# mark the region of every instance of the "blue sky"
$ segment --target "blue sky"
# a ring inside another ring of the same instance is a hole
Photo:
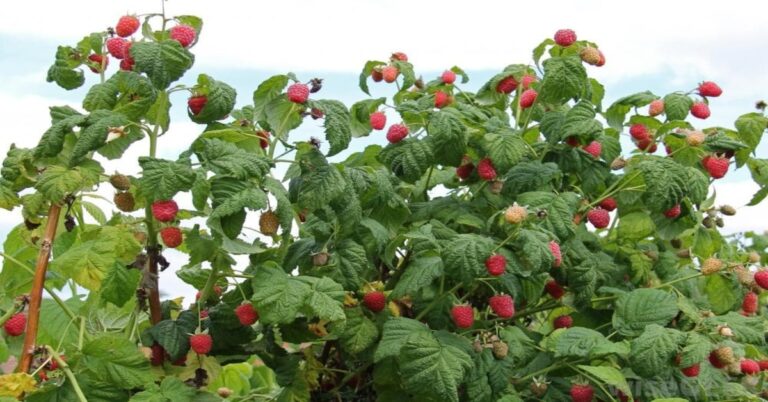
[[[739,114],[753,111],[755,100],[768,98],[768,55],[761,50],[768,33],[764,20],[768,7],[764,2],[753,2],[748,11],[723,3],[643,1],[643,7],[628,9],[625,2],[589,1],[579,2],[551,1],[526,11],[519,2],[383,1],[362,0],[356,1],[226,2],[227,6],[203,0],[172,0],[165,4],[169,15],[196,14],[206,20],[199,44],[193,49],[198,63],[181,81],[191,85],[201,71],[229,83],[238,90],[238,106],[249,104],[253,90],[262,80],[274,74],[294,71],[303,82],[315,76],[326,79],[318,98],[336,98],[350,104],[367,96],[357,88],[357,74],[367,59],[385,59],[393,51],[405,51],[426,81],[455,64],[468,70],[471,80],[464,88],[474,90],[507,64],[530,62],[531,49],[559,28],[572,27],[580,37],[597,43],[606,55],[607,64],[600,69],[591,67],[588,72],[606,85],[606,106],[620,96],[648,89],[659,95],[695,87],[701,80],[713,80],[723,86],[724,94],[711,102],[712,118],[693,122],[700,127],[716,125],[731,127]],[[86,89],[68,92],[44,81],[58,44],[75,44],[83,35],[112,25],[124,13],[158,12],[160,0],[130,0],[111,1],[73,0],[12,3],[0,17],[0,112],[5,129],[0,137],[0,152],[4,153],[11,142],[30,148],[48,126],[47,106],[67,103],[77,107]],[[160,155],[175,157],[201,129],[186,118],[184,94],[175,94],[172,131],[161,140]],[[718,202],[744,206],[756,189],[745,168],[716,183]],[[768,214],[768,205],[740,209],[740,213],[727,221],[726,231],[762,230]],[[19,212],[0,211],[0,241],[19,219]],[[168,271],[162,275],[175,294],[193,294]],[[319,122],[306,121],[300,135],[322,135]],[[382,134],[353,142],[354,148],[385,141]],[[372,96],[392,95],[391,87],[374,83]],[[106,168],[134,174],[135,166],[106,163]],[[19,15],[35,15],[34,23],[19,24]],[[128,156],[143,154],[145,144],[139,144]],[[768,145],[762,144],[757,156],[768,157]],[[181,256],[173,257],[176,267],[185,261]]]

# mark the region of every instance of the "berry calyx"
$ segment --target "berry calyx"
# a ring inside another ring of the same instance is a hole
[[[574,402],[591,402],[594,397],[594,391],[589,384],[572,384],[570,391],[571,400]]]
[[[503,79],[498,83],[496,87],[496,91],[500,93],[509,94],[514,91],[518,87],[518,83],[512,75]]]
[[[489,275],[495,276],[499,276],[503,274],[506,270],[506,259],[503,255],[499,254],[493,254],[486,259],[485,262],[486,269]]]
[[[196,37],[196,32],[194,28],[188,25],[180,24],[170,29],[169,35],[171,39],[175,40],[180,43],[182,47],[187,48],[195,41]]]
[[[489,181],[494,180],[497,175],[495,168],[490,158],[483,158],[478,164],[477,168],[479,177],[484,180]]]
[[[548,246],[549,246],[550,251],[554,258],[552,265],[553,268],[558,268],[560,267],[562,263],[562,259],[561,250],[559,244],[553,240],[549,242]]]
[[[363,298],[363,304],[370,310],[377,313],[383,310],[386,306],[386,295],[381,291],[373,291],[365,294]]]
[[[583,147],[584,151],[585,151],[594,157],[599,159],[601,154],[602,149],[602,145],[600,142],[596,141],[592,141],[591,143]]]
[[[699,84],[698,89],[699,95],[707,97],[719,97],[722,93],[722,89],[715,83],[711,81],[704,81]]]
[[[474,313],[473,308],[469,305],[457,305],[452,308],[451,312],[451,316],[453,321],[457,328],[466,329],[472,327],[474,320]]]
[[[205,354],[209,353],[213,345],[213,341],[211,336],[204,333],[194,334],[190,336],[189,341],[191,348],[195,353],[200,354]]]
[[[676,218],[677,217],[681,214],[681,208],[680,204],[678,204],[664,212],[665,217],[672,219]]]
[[[661,99],[656,99],[649,104],[649,115],[652,116],[656,116],[661,114],[664,113],[664,101]]]
[[[600,229],[605,228],[609,225],[610,221],[610,217],[609,212],[601,208],[591,209],[587,214],[587,219],[595,228]]]
[[[399,71],[397,67],[393,66],[387,66],[382,69],[382,76],[384,81],[388,83],[392,83],[396,80],[399,73]]]
[[[447,70],[442,73],[441,78],[442,82],[445,84],[449,85],[454,83],[456,79],[456,75],[453,71],[449,70]]]
[[[259,318],[259,314],[251,303],[245,303],[236,307],[234,311],[240,322],[243,326],[250,326],[256,322]]]
[[[288,99],[292,102],[302,104],[306,102],[309,96],[309,87],[305,84],[299,83],[295,83],[288,87],[287,92]]]
[[[386,115],[382,112],[378,111],[371,114],[369,118],[372,129],[376,130],[380,130],[384,128],[386,124]]]
[[[169,222],[174,220],[179,209],[177,203],[173,200],[161,200],[159,201],[154,201],[151,207],[152,213],[155,219],[161,222]]]
[[[26,328],[26,323],[27,321],[25,313],[16,313],[7,320],[3,325],[5,333],[9,336],[13,337],[22,335]]]
[[[207,96],[203,95],[193,96],[188,99],[188,106],[191,113],[196,116],[199,115],[202,110],[207,103]]]
[[[130,36],[135,33],[138,29],[140,25],[140,20],[135,16],[127,15],[121,17],[115,27],[115,33],[119,36],[124,38]]]
[[[564,47],[567,47],[573,44],[577,39],[576,34],[573,30],[569,29],[562,29],[555,32],[554,39],[557,45]]]
[[[408,135],[409,131],[407,126],[403,124],[395,124],[390,127],[386,135],[387,140],[392,144],[396,144],[402,140]]]
[[[515,313],[514,301],[510,295],[495,295],[489,298],[489,305],[492,311],[499,317],[504,319],[508,319],[513,317]]]
[[[600,208],[604,209],[609,212],[615,210],[617,207],[617,201],[612,197],[608,197],[601,201],[599,205]]]
[[[183,239],[183,235],[181,231],[178,227],[166,227],[160,230],[160,235],[164,243],[167,247],[174,248],[178,247],[182,243]]]
[[[707,119],[711,113],[709,107],[706,103],[702,102],[695,102],[690,109],[691,114],[695,117],[702,119]]]
[[[572,327],[573,323],[573,320],[571,316],[567,315],[561,315],[554,319],[553,324],[554,328],[557,329],[564,328],[568,328]]]
[[[520,107],[524,109],[528,108],[532,106],[536,99],[538,94],[536,90],[532,89],[526,89],[520,96]]]

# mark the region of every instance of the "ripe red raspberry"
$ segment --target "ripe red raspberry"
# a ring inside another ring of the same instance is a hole
[[[723,158],[716,156],[707,156],[701,160],[705,169],[711,177],[715,179],[719,179],[725,176],[729,168],[729,161],[727,158]]]
[[[120,69],[124,71],[132,71],[133,69],[134,63],[135,65],[134,59],[130,58],[124,58],[120,63]]]
[[[307,85],[299,83],[295,83],[288,87],[287,92],[288,99],[292,102],[302,104],[306,102],[309,96],[309,88]]]
[[[390,126],[386,135],[388,141],[393,144],[400,142],[402,140],[408,135],[409,131],[407,126],[403,124],[395,124]]]
[[[536,90],[532,89],[526,89],[520,96],[520,104],[521,108],[525,109],[531,107],[535,101],[538,94]]]
[[[441,78],[442,82],[449,85],[454,83],[456,79],[456,75],[453,71],[449,70],[447,70],[442,73]]]
[[[759,366],[761,371],[765,371],[768,370],[768,360],[762,360],[758,361],[758,363]]]
[[[684,368],[681,369],[682,373],[687,377],[696,377],[699,375],[700,371],[700,364],[697,363],[692,366]]]
[[[268,148],[269,144],[270,132],[262,130],[255,133],[259,136],[260,146],[263,150],[264,149]]]
[[[524,90],[525,89],[529,89],[530,85],[534,82],[536,81],[536,77],[531,75],[524,75],[521,80],[521,84]]]
[[[137,31],[140,25],[140,21],[137,17],[129,15],[121,17],[115,27],[115,32],[118,36],[123,37],[127,37],[131,35]]]
[[[382,76],[385,82],[390,83],[394,83],[397,78],[399,71],[397,67],[393,66],[387,66],[382,69]]]
[[[159,344],[155,342],[150,347],[151,351],[150,360],[152,366],[161,366],[164,361],[166,356],[166,352],[164,348]]]
[[[198,115],[207,103],[207,96],[203,95],[193,96],[188,99],[188,106],[190,111],[194,116]]]
[[[653,101],[652,101],[649,106],[649,115],[652,116],[656,116],[660,114],[664,113],[664,101],[661,99],[657,99]]]
[[[583,147],[584,150],[595,158],[600,158],[601,153],[602,149],[602,145],[600,142],[596,141],[592,141],[591,143]]]
[[[549,280],[545,285],[545,290],[552,298],[556,299],[560,299],[565,294],[565,290],[554,280]]]
[[[492,311],[499,317],[504,319],[508,319],[513,317],[515,313],[514,301],[510,295],[495,295],[489,298],[489,305]]]
[[[7,335],[15,337],[20,335],[24,333],[26,326],[26,315],[22,313],[17,313],[7,320],[4,324],[4,329]]]
[[[164,244],[168,247],[175,248],[179,246],[183,242],[183,237],[182,233],[180,229],[176,227],[166,227],[160,230],[160,234]]]
[[[485,265],[488,273],[493,276],[499,276],[503,274],[506,270],[506,259],[503,255],[499,254],[494,254],[485,259]]]
[[[573,44],[577,39],[576,34],[573,30],[569,29],[562,29],[555,32],[554,39],[557,45],[564,47],[567,47]]]
[[[374,82],[381,82],[383,79],[383,74],[380,68],[374,68],[371,72],[371,77]]]
[[[759,286],[764,289],[768,289],[768,271],[764,270],[759,270],[761,271],[757,271],[754,275],[754,279],[758,286]]]
[[[52,371],[55,370],[59,369],[59,365],[57,360],[53,359],[49,362],[48,367],[48,369]],[[59,356],[62,361],[66,362],[67,360],[66,355],[62,354]]]
[[[638,149],[651,153],[655,152],[657,148],[657,146],[654,140],[655,139],[649,138],[644,139],[637,141],[637,145]]]
[[[565,143],[572,147],[572,148],[579,147],[581,144],[578,137],[574,136],[570,136],[565,139]]]
[[[595,66],[600,67],[601,67],[604,65],[605,65],[606,60],[604,55],[602,51],[598,49],[599,59]]]
[[[442,108],[450,104],[451,100],[450,96],[446,93],[442,91],[436,91],[434,97],[435,95],[434,104],[435,108]]]
[[[254,323],[260,318],[258,313],[251,303],[240,304],[234,311],[240,322],[243,326],[250,326]]]
[[[664,215],[668,218],[673,219],[679,216],[681,212],[681,207],[679,203],[671,208],[664,212]]]
[[[721,369],[727,366],[727,363],[721,362],[716,353],[716,351],[712,351],[709,355],[708,359],[709,359],[710,363],[713,367]]]
[[[606,210],[610,212],[611,211],[615,210],[617,208],[617,204],[616,200],[612,197],[607,197],[609,198],[606,198],[600,202],[599,207]]]
[[[551,252],[554,258],[554,260],[552,266],[554,268],[558,268],[561,266],[562,262],[562,258],[561,251],[560,247],[558,243],[554,241],[550,241],[548,245]]]
[[[472,327],[474,320],[474,313],[473,308],[469,305],[457,305],[452,308],[451,313],[452,319],[457,328],[466,329]]]
[[[570,390],[571,400],[574,402],[592,402],[594,395],[594,391],[589,384],[573,384]]]
[[[500,93],[510,94],[512,92],[518,87],[518,83],[512,75],[503,79],[498,83],[496,87],[496,91]]]
[[[177,41],[185,48],[189,47],[196,39],[196,32],[194,28],[190,26],[181,24],[171,28],[169,34],[170,38]]]
[[[643,140],[649,138],[650,134],[646,126],[643,124],[637,123],[639,124],[634,124],[630,127],[629,132],[632,137],[637,140]]]
[[[151,207],[153,215],[155,219],[161,222],[166,222],[173,221],[178,211],[178,207],[177,203],[173,200],[162,200],[158,201],[154,201]]]
[[[393,61],[399,61],[406,62],[408,61],[408,57],[405,53],[401,52],[395,52],[391,54],[390,60]]]
[[[760,367],[758,363],[751,359],[743,359],[740,363],[740,368],[742,373],[747,375],[751,375],[756,374],[760,371]]]
[[[600,229],[605,228],[609,225],[610,221],[610,217],[609,212],[605,210],[600,208],[596,208],[589,211],[587,215],[588,220],[595,228]]]
[[[383,310],[386,306],[386,295],[381,291],[373,291],[365,294],[363,298],[363,304],[370,310],[377,313]]]
[[[702,119],[707,119],[711,113],[709,107],[706,103],[702,102],[695,102],[690,109],[691,114],[695,117]]]
[[[98,73],[107,69],[109,62],[109,58],[104,55],[96,54],[95,53],[88,56],[88,66],[91,71],[95,73]]]
[[[480,178],[487,181],[494,180],[497,175],[496,171],[490,158],[483,158],[479,163],[477,168]]]
[[[757,312],[759,307],[758,302],[758,295],[753,292],[748,292],[744,297],[742,305],[742,309],[745,313],[750,314]]]
[[[384,128],[386,124],[386,115],[382,112],[378,111],[371,114],[369,118],[371,127],[375,130],[380,130]]]
[[[562,316],[558,316],[553,322],[553,325],[555,329],[566,328],[570,328],[573,324],[573,320],[571,316],[567,315],[560,315]]]
[[[106,40],[106,47],[110,55],[111,55],[117,59],[123,59],[125,52],[125,47],[128,41],[122,38],[118,37],[114,37]]]
[[[205,354],[209,353],[213,345],[213,341],[210,335],[203,333],[199,334],[195,334],[190,336],[189,341],[191,347],[194,352],[198,354]]]
[[[700,83],[698,87],[699,95],[707,97],[719,97],[722,93],[722,89],[715,83],[711,81],[705,81]]]
[[[470,176],[473,171],[475,167],[471,160],[465,159],[462,163],[456,170],[456,175],[462,180],[466,180]]]

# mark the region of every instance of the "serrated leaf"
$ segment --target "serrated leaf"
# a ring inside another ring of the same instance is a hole
[[[392,298],[397,299],[407,295],[417,295],[420,290],[425,287],[430,285],[434,280],[442,275],[443,271],[443,264],[440,256],[429,256],[415,259],[402,269],[405,269],[404,273],[397,283],[391,295]]]
[[[72,133],[73,128],[84,124],[87,120],[88,116],[82,115],[74,115],[62,119],[54,123],[42,136],[34,151],[35,157],[52,157],[56,156],[62,151],[66,135]]]
[[[662,157],[648,157],[637,165],[637,169],[641,170],[645,183],[645,190],[643,197],[648,207],[654,210],[660,211],[664,211],[672,207],[680,202],[686,194],[688,186],[687,180],[688,174],[681,165],[668,158],[663,158]]]
[[[82,61],[77,57],[77,53],[75,49],[69,46],[58,46],[54,63],[47,72],[46,82],[54,82],[62,88],[68,90],[76,89],[84,84],[85,78],[82,69],[74,69],[81,65]]]
[[[68,169],[62,166],[50,166],[41,175],[35,187],[47,200],[54,202],[61,202],[68,195],[90,187],[98,182],[98,175],[103,171],[96,161],[90,161],[80,166]]]
[[[465,134],[466,128],[459,118],[450,113],[444,112],[437,112],[432,115],[427,126],[428,137],[434,153],[436,162],[440,164],[452,166],[457,166],[461,163],[467,144],[467,138]],[[497,159],[492,157],[495,164]]]
[[[266,106],[274,99],[280,96],[290,80],[287,75],[275,75],[262,82],[253,93],[254,111],[254,120],[259,121],[263,121],[267,119],[266,110]]]
[[[300,193],[298,199],[299,206],[303,208],[308,208],[312,210],[326,206],[334,199],[341,195],[345,188],[346,182],[343,176],[335,165],[327,165],[323,166],[319,166],[303,177]]]
[[[324,114],[324,119],[323,126],[325,130],[325,136],[330,145],[327,156],[332,156],[344,150],[349,146],[352,136],[350,125],[350,113],[342,102],[334,100],[318,100],[309,102],[309,106],[320,109]]]
[[[352,137],[360,137],[368,135],[372,129],[370,125],[370,116],[373,112],[377,111],[380,106],[386,102],[386,98],[381,98],[371,99],[367,99],[354,103],[350,108],[350,125]]]
[[[423,323],[412,319],[401,317],[394,317],[389,319],[384,323],[382,331],[382,337],[377,347],[374,357],[374,362],[377,363],[386,358],[398,356],[402,347],[410,334],[429,331]]]
[[[311,292],[305,303],[306,307],[322,320],[333,321],[341,320],[345,319],[343,304],[345,293],[343,287],[331,279],[324,277],[320,278],[306,277],[299,277],[298,279],[308,284],[311,288]]]
[[[764,345],[765,343],[763,318],[759,317],[745,317],[736,312],[731,311],[722,316],[709,317],[704,321],[704,325],[711,331],[716,331],[720,325],[726,325],[732,330],[734,335],[733,339],[738,342],[754,344],[755,345]]]
[[[551,58],[543,61],[544,76],[539,93],[540,101],[551,103],[561,103],[569,99],[579,96],[585,91],[587,83],[587,76],[586,71],[578,55],[567,57]]]
[[[621,240],[625,239],[631,241],[639,240],[647,237],[653,234],[656,228],[652,219],[646,212],[633,212],[620,217],[618,224],[618,235]]]
[[[231,176],[240,179],[256,178],[261,179],[270,171],[270,164],[267,158],[259,154],[255,154],[242,149],[236,145],[222,140],[201,138],[194,147],[197,155],[205,167],[209,170],[220,175]]]
[[[416,182],[427,170],[433,164],[434,156],[432,149],[428,142],[412,138],[407,138],[396,144],[390,144],[381,151],[379,155],[379,159],[383,164],[388,165],[390,170],[397,176],[404,181],[410,183]]]
[[[88,118],[87,125],[80,133],[70,155],[69,164],[71,168],[82,160],[92,151],[99,149],[107,143],[108,136],[113,129],[120,129],[131,122],[122,114],[104,110],[100,110],[92,113]],[[136,140],[142,136],[139,133],[139,137],[133,136],[132,140]],[[110,156],[119,157],[122,152],[120,152],[116,155],[110,154]]]
[[[279,267],[274,264],[264,264],[257,269],[251,282],[253,287],[253,295],[251,299],[255,304],[260,315],[260,320],[266,324],[279,323],[289,323],[293,321],[311,292],[311,288],[305,283],[291,278]]]
[[[139,186],[142,192],[148,199],[155,200],[161,200],[170,199],[178,192],[190,190],[195,181],[197,176],[190,166],[186,164],[161,159],[146,157],[139,157],[139,163],[142,169],[142,176],[139,180]]]
[[[181,45],[177,40],[167,39],[159,42],[141,41],[143,42],[135,42],[130,51],[135,61],[134,69],[139,72],[147,74],[153,85],[158,89],[164,89],[169,88],[170,84],[182,77],[187,70],[191,67],[194,61],[194,55],[184,48]]]
[[[195,93],[199,96],[206,96],[206,102],[198,114],[194,114],[188,107],[187,113],[189,118],[196,123],[209,123],[226,118],[232,111],[235,105],[237,93],[235,89],[229,85],[221,81],[216,80],[205,74],[199,74],[195,89]]]
[[[343,331],[339,336],[342,347],[349,352],[353,354],[357,354],[362,352],[375,343],[379,334],[377,327],[371,320],[364,315],[359,307],[347,310],[347,317],[346,324]]]
[[[181,313],[177,319],[173,320],[169,319],[161,321],[147,330],[147,334],[165,350],[170,356],[172,361],[178,359],[187,354],[190,347],[189,342],[189,334],[194,333],[198,323],[196,312],[190,311],[186,311]]]
[[[644,288],[645,289],[638,289],[620,296],[616,303],[616,309],[613,316],[613,325],[621,335],[628,336],[639,336],[648,325],[666,325],[677,315],[678,311],[675,295],[661,290]]]
[[[471,234],[459,234],[443,248],[442,256],[445,272],[448,277],[458,281],[469,283],[479,276],[483,276],[485,272],[484,262],[490,255],[493,248],[493,244],[488,238]]]
[[[641,107],[649,104],[654,100],[659,98],[648,90],[623,97],[614,102],[605,112],[605,116],[609,126],[617,130],[622,130],[626,114],[634,107]]]
[[[544,227],[556,235],[559,239],[564,241],[571,237],[575,234],[576,228],[573,222],[573,217],[579,198],[575,193],[566,192],[557,195],[549,192],[531,192],[520,194],[517,200],[518,203],[527,207],[530,212],[546,211],[546,217],[542,220]]]
[[[300,112],[303,107],[293,102],[289,101],[286,97],[281,95],[272,99],[265,107],[266,120],[271,130],[272,134],[279,138],[286,139],[288,132],[298,127],[302,123],[303,119]]]
[[[740,304],[741,288],[739,285],[720,275],[709,275],[706,279],[706,283],[703,290],[707,296],[713,312],[717,314],[724,314],[731,310],[739,304]]]
[[[664,96],[664,111],[668,121],[677,120],[683,120],[687,117],[693,102],[688,96],[675,93]]]
[[[152,381],[154,377],[150,371],[149,361],[140,352],[133,342],[119,334],[102,334],[85,342],[82,349],[81,365],[97,379],[106,382],[123,389],[130,389],[140,387]]]
[[[574,327],[568,329],[557,337],[555,348],[555,358],[566,357],[585,357],[589,356],[593,348],[607,341],[601,333],[588,328],[578,327]]]
[[[530,162],[523,162],[510,169],[505,176],[505,183],[503,189],[504,194],[515,195],[528,191],[539,190],[547,184],[561,177],[562,173],[557,165],[551,162],[543,163],[539,161],[532,161]]]
[[[386,63],[380,61],[376,61],[370,60],[372,61],[367,61],[362,70],[359,76],[359,86],[362,91],[368,95],[370,95],[367,82],[368,78],[375,67],[386,64]]]
[[[682,350],[681,354],[681,358],[679,366],[685,368],[704,362],[708,357],[713,348],[712,343],[705,337],[695,332],[688,332],[686,338],[685,345]]]
[[[138,393],[132,396],[129,402],[191,402],[196,394],[196,390],[175,377],[165,377],[159,386],[153,383],[147,386],[144,391]]]
[[[120,264],[115,263],[107,272],[104,277],[101,288],[101,298],[114,304],[119,307],[121,307],[134,296],[141,275],[139,270],[134,269],[130,269]]]
[[[453,345],[440,343],[433,334],[421,332],[409,335],[401,349],[399,357],[400,369],[406,390],[417,395],[434,395],[443,400],[458,402],[459,398],[457,390],[465,375],[473,366],[470,356],[463,350]]]
[[[615,387],[627,397],[632,398],[631,390],[623,374],[615,368],[607,366],[595,366],[579,365],[578,368],[595,377],[605,384]]]
[[[631,352],[629,356],[629,361],[634,372],[642,377],[648,378],[662,375],[668,371],[673,358],[677,352],[679,344],[683,341],[683,334],[675,330],[667,329],[655,324],[648,325],[640,336],[631,342]]]

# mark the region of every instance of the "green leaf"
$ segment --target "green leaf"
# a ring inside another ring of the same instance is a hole
[[[677,353],[678,347],[683,340],[683,334],[675,330],[667,329],[655,324],[652,324],[647,326],[640,336],[631,342],[631,352],[629,356],[629,361],[634,372],[642,377],[648,378],[663,374],[669,371],[672,360]]]
[[[442,255],[446,274],[449,278],[467,283],[471,283],[477,277],[484,276],[485,272],[485,268],[484,263],[490,254],[494,246],[491,240],[486,237],[470,234],[461,234],[457,236],[444,247]]]
[[[169,39],[158,42],[153,42],[147,41],[139,42],[135,42],[130,51],[135,61],[134,69],[139,72],[146,73],[154,86],[158,89],[163,90],[169,87],[170,84],[182,77],[187,70],[191,67],[194,61],[194,55],[184,48],[176,40]]]
[[[359,354],[374,344],[378,338],[379,334],[376,324],[364,315],[360,307],[346,310],[347,316],[346,324],[343,331],[339,336],[340,343],[345,350],[352,354]]]
[[[55,122],[42,136],[34,152],[35,157],[53,157],[58,155],[62,150],[64,145],[65,137],[72,132],[73,128],[77,126],[84,125],[88,118],[88,116],[78,114],[69,116]]]
[[[344,177],[335,165],[326,165],[324,166],[319,166],[303,177],[301,185],[301,191],[298,198],[298,203],[301,208],[307,208],[311,210],[321,208],[327,205],[336,198],[342,194],[346,185]]]
[[[346,239],[336,245],[335,253],[332,258],[332,263],[336,264],[338,268],[329,276],[336,281],[342,284],[346,290],[358,290],[362,284],[363,279],[370,271],[370,264],[367,258],[365,248],[358,243],[350,239]]]
[[[400,369],[405,389],[410,392],[417,395],[436,396],[442,400],[458,402],[459,398],[457,390],[464,377],[473,366],[471,358],[465,351],[451,344],[442,343],[433,335],[429,333],[420,332],[409,335],[400,352],[399,359]]]
[[[415,296],[423,288],[430,285],[434,280],[442,275],[443,271],[443,263],[439,256],[419,257],[412,261],[405,267],[400,269],[405,269],[404,273],[397,283],[391,295],[394,300],[408,295]]]
[[[578,327],[574,327],[566,330],[561,334],[557,338],[555,346],[555,358],[566,357],[585,357],[589,356],[593,348],[599,345],[608,342],[601,333],[588,328]]]
[[[217,177],[211,181],[211,195],[213,200],[212,205],[213,209],[208,218],[213,220],[221,219],[222,226],[233,225],[223,229],[228,238],[236,238],[241,231],[243,222],[246,214],[246,209],[257,210],[261,209],[267,206],[267,198],[266,193],[257,186],[252,183],[242,181],[234,178],[224,177]]]
[[[706,360],[713,348],[713,346],[709,339],[695,332],[688,332],[685,344],[681,353],[681,360],[679,366],[684,368],[689,367],[702,362]]]
[[[505,183],[503,189],[504,194],[515,195],[528,191],[539,190],[546,185],[561,177],[562,173],[559,169],[557,164],[551,162],[543,163],[539,161],[532,161],[528,162],[523,162],[510,169],[505,176]]]
[[[146,333],[149,336],[163,348],[169,355],[172,360],[176,360],[186,355],[190,348],[189,341],[189,334],[194,333],[198,322],[195,312],[189,311],[183,311],[176,320],[163,320],[148,329]]]
[[[566,192],[558,194],[543,192],[531,192],[520,194],[517,200],[518,203],[525,206],[531,211],[546,211],[546,217],[540,220],[545,228],[555,234],[560,240],[565,240],[571,237],[575,234],[576,228],[573,222],[573,216],[576,210],[579,200],[578,196],[574,193]]]
[[[72,150],[69,161],[70,167],[75,165],[85,158],[90,152],[98,149],[107,144],[108,137],[113,128],[119,128],[128,125],[130,122],[124,115],[109,111],[100,110],[92,113],[88,118],[87,125],[81,132],[78,137],[75,145]],[[111,152],[106,156],[118,157],[122,154],[122,150],[116,153]],[[140,132],[138,136],[134,135],[129,139],[134,141],[141,138]]]
[[[427,126],[427,130],[435,158],[435,162],[445,165],[453,166],[457,166],[461,163],[467,144],[467,138],[465,134],[466,128],[459,118],[450,113],[441,111],[433,114]],[[498,160],[492,156],[495,164]]]
[[[593,366],[579,365],[578,368],[599,379],[603,383],[615,387],[625,395],[630,398],[632,397],[632,393],[624,375],[618,370],[612,367],[606,366]]]
[[[74,69],[82,64],[82,62],[75,49],[69,46],[58,46],[55,58],[55,63],[48,69],[46,80],[48,82],[54,82],[62,88],[68,90],[76,89],[84,84],[85,78],[82,69]]]
[[[253,93],[254,111],[254,120],[259,121],[263,121],[267,119],[266,110],[266,106],[274,99],[280,96],[290,80],[287,75],[275,75],[262,82]]]
[[[375,67],[386,64],[385,62],[370,60],[372,61],[367,61],[364,67],[359,76],[359,86],[362,91],[368,95],[370,95],[367,83],[368,77],[370,77],[371,73]]]
[[[693,101],[686,95],[673,93],[665,96],[664,99],[664,111],[668,121],[677,120],[685,120],[693,103]]]
[[[345,294],[344,289],[341,285],[326,277],[321,278],[305,277],[299,277],[298,280],[307,283],[311,288],[311,292],[305,303],[306,307],[313,312],[314,315],[323,320],[332,321],[336,321],[345,319],[343,304]]]
[[[725,277],[720,275],[709,275],[706,279],[706,283],[704,288],[704,292],[707,296],[713,312],[717,314],[724,314],[736,307],[740,303],[741,293],[741,287],[729,280]]]
[[[82,349],[81,365],[98,380],[106,382],[123,389],[130,389],[140,387],[155,380],[150,370],[149,362],[139,350],[133,342],[119,334],[103,334],[86,341]]]
[[[494,167],[501,173],[507,172],[511,168],[521,162],[528,153],[528,147],[523,138],[518,135],[510,132],[499,134],[488,134],[484,137],[486,141],[485,146],[488,152],[488,156],[493,160]]]
[[[637,169],[641,171],[645,182],[645,191],[643,195],[645,202],[649,208],[659,211],[664,211],[679,203],[686,194],[688,186],[687,179],[688,175],[685,169],[678,163],[668,158],[652,156],[644,159],[637,165]]]
[[[10,187],[10,183],[4,179],[0,179],[0,207],[9,211],[12,211],[16,206],[20,205],[20,199],[16,192]]]
[[[382,337],[375,352],[374,358],[374,362],[377,363],[386,358],[391,357],[396,357],[400,354],[400,350],[407,340],[408,336],[415,333],[428,332],[427,327],[422,323],[412,319],[401,317],[394,317],[389,319],[384,323],[382,331]]]
[[[101,287],[101,298],[120,307],[121,307],[133,297],[141,276],[140,271],[136,269],[130,269],[120,264],[113,264],[111,268],[105,274]]]
[[[268,160],[265,156],[249,152],[232,143],[217,139],[210,139],[202,138],[197,141],[194,147],[196,154],[205,168],[219,175],[231,176],[240,179],[256,178],[260,180],[270,171],[270,164]]]
[[[643,288],[621,295],[616,303],[616,308],[613,317],[613,325],[621,335],[628,336],[637,336],[641,334],[646,326],[653,325],[666,325],[678,314],[678,310],[675,295],[656,289]]]
[[[176,377],[166,377],[159,386],[153,383],[148,385],[145,390],[134,395],[129,402],[189,402],[196,393],[195,389],[187,385]]]
[[[539,92],[540,101],[550,103],[561,103],[569,99],[580,96],[586,90],[587,80],[587,74],[579,56],[568,56],[548,59],[543,62],[543,66],[545,74]]]
[[[206,101],[202,109],[196,115],[188,108],[187,113],[189,118],[196,123],[209,123],[226,118],[232,111],[235,105],[237,95],[236,90],[224,82],[216,80],[205,74],[199,74],[197,84],[194,89],[196,95],[206,97]]]
[[[291,278],[279,267],[272,262],[258,267],[251,282],[253,287],[253,295],[251,299],[255,304],[260,315],[260,321],[266,324],[279,323],[289,323],[293,321],[306,300],[310,296],[311,288],[304,282]]]
[[[119,71],[103,83],[94,85],[83,100],[83,108],[90,112],[101,109],[109,110],[124,115],[128,120],[139,121],[149,110],[157,98],[158,94],[149,79],[133,71]]]
[[[707,317],[704,322],[705,327],[712,332],[716,332],[719,325],[726,325],[731,328],[734,334],[734,340],[738,342],[754,344],[755,345],[764,345],[765,343],[763,318],[759,317],[745,317],[736,312],[731,311],[722,316]]]
[[[748,145],[751,151],[755,150],[760,142],[763,134],[768,127],[768,118],[759,113],[750,113],[740,116],[735,122],[735,127],[738,132],[738,136],[741,141]]]
[[[146,118],[149,123],[159,125],[163,133],[168,131],[170,123],[170,109],[172,105],[170,101],[168,93],[165,91],[159,91],[155,101],[146,112]]]
[[[434,157],[433,151],[428,142],[412,138],[407,138],[396,144],[389,144],[383,149],[379,155],[379,159],[383,164],[388,165],[391,171],[405,182],[413,183],[422,177],[422,176],[433,163]]]
[[[653,234],[655,230],[655,226],[653,221],[649,215],[645,212],[633,212],[620,217],[618,224],[618,237],[623,240],[633,241],[643,239]]]
[[[40,177],[35,187],[48,200],[54,202],[61,202],[67,195],[75,193],[83,189],[88,189],[99,181],[98,175],[102,172],[101,168],[96,162],[90,161],[90,163],[68,169],[62,166],[51,166],[46,169]]]
[[[332,156],[344,150],[349,146],[352,136],[350,125],[350,113],[342,102],[334,100],[318,100],[309,102],[309,106],[320,109],[324,114],[324,124],[326,140],[330,143],[330,148],[327,155]]]
[[[626,114],[634,107],[641,107],[649,104],[654,100],[658,99],[658,97],[649,91],[645,91],[626,96],[615,101],[606,111],[604,115],[610,127],[620,131],[623,129]]]
[[[386,102],[386,98],[381,98],[361,100],[353,104],[350,109],[350,125],[352,137],[360,137],[368,135],[372,129],[370,125],[370,115],[378,110],[379,107]]]
[[[143,194],[150,200],[164,200],[171,199],[178,192],[190,190],[195,181],[197,176],[190,166],[186,164],[161,159],[146,157],[139,157],[139,163],[143,171],[142,176],[139,180],[139,186]]]
[[[282,95],[271,100],[265,107],[266,119],[273,135],[286,140],[288,132],[298,127],[302,123],[303,119],[300,113],[302,106],[290,101]]]
[[[522,251],[518,254],[520,260],[527,270],[535,272],[549,270],[554,262],[554,258],[549,248],[549,238],[542,233],[526,229],[522,229],[519,233],[518,237],[514,244]]]

